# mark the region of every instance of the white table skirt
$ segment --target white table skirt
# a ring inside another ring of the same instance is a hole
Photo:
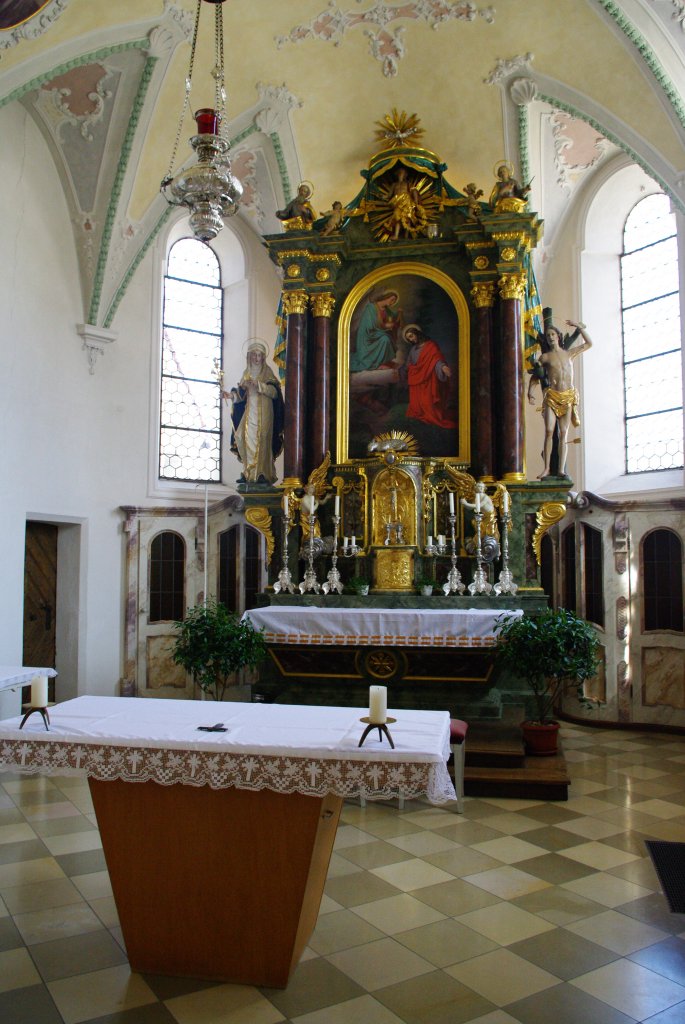
[[[57,675],[55,668],[12,666],[0,666],[0,690],[12,689],[22,685],[30,683],[34,676],[38,675],[52,677]]]
[[[0,770],[48,774],[84,774],[100,780],[153,781],[166,785],[178,783],[195,786],[230,787],[322,796],[330,792],[343,797],[389,798],[400,795],[409,798],[425,794],[435,804],[457,799],[446,763],[450,755],[448,712],[409,710],[387,711],[397,721],[389,725],[395,749],[373,729],[360,749],[358,743],[365,726],[359,719],[368,714],[368,709],[83,696],[51,708],[49,733],[38,716],[31,716],[23,730],[19,729],[20,717],[0,722]],[[197,730],[200,725],[212,726],[221,721],[228,731],[211,733]]]
[[[521,617],[522,610],[471,609],[424,609],[330,608],[302,606],[269,606],[248,611],[243,617],[248,617],[256,628],[264,628],[266,642],[275,644],[345,645],[358,646],[471,647],[493,646],[496,636],[496,621],[500,616]]]

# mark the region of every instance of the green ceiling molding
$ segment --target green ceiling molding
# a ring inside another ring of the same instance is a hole
[[[133,278],[137,269],[151,245],[171,215],[172,207],[167,207],[137,253],[129,267],[121,283],[107,312],[104,322],[105,328],[110,328],[119,305],[124,296],[129,284]]]
[[[595,0],[602,7],[636,48],[668,99],[681,124],[685,129],[685,106],[677,88],[671,80],[648,42],[635,27],[615,0]]]
[[[129,120],[118,163],[102,234],[88,317],[88,323],[96,324],[102,289],[113,229],[115,222],[123,184],[140,115],[147,93],[154,68],[157,62],[158,57],[148,57],[143,70]]]
[[[529,139],[529,125],[528,106],[522,103],[518,108],[519,151],[521,182],[526,183],[530,181],[530,162]]]
[[[271,133],[270,138],[274,147],[274,151],[278,166],[284,195],[287,202],[287,197],[292,194],[291,187],[286,165],[286,161],[283,152],[279,136],[275,133]]]
[[[607,127],[578,108],[554,97],[539,93],[536,99],[549,105],[589,124],[605,138],[623,151],[647,174],[656,181],[681,212],[685,214],[685,202],[651,165],[638,153],[626,144],[619,136],[607,129]],[[521,124],[519,120],[519,129],[521,132]]]
[[[132,49],[147,49],[151,43],[148,38],[114,45],[85,54],[59,65],[21,85],[5,96],[0,98],[0,107],[19,99],[28,92],[40,88],[43,84],[80,66],[105,59],[114,54]]]

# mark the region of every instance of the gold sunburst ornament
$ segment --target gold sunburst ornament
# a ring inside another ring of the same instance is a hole
[[[400,113],[394,107],[391,114],[386,114],[383,120],[376,122],[377,128],[375,132],[376,139],[387,148],[394,148],[417,143],[425,133],[424,129],[420,127],[420,118],[415,114],[408,115],[404,110]]]

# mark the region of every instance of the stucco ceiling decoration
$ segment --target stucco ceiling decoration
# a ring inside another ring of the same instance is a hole
[[[369,41],[369,50],[374,59],[380,62],[384,76],[391,77],[397,75],[399,62],[406,54],[403,38],[405,27],[394,23],[403,20],[424,22],[435,30],[442,24],[454,20],[472,23],[479,16],[489,23],[494,23],[495,8],[462,0],[406,0],[395,5],[378,0],[366,11],[344,10],[336,4],[334,0],[329,0],[329,6],[308,22],[294,26],[287,35],[275,37],[279,50],[288,43],[300,43],[308,39],[315,39],[340,46],[346,33],[356,28],[362,28]]]
[[[564,112],[554,110],[550,119],[555,151],[555,161],[558,173],[557,184],[564,188],[570,190],[572,183],[577,182],[580,174],[596,166],[609,150],[614,152],[615,148],[589,124]]]
[[[93,142],[92,127],[102,121],[106,101],[112,97],[112,91],[104,87],[104,81],[109,73],[100,63],[77,68],[57,77],[41,86],[41,94],[49,96],[59,114],[69,123],[78,127],[81,135],[86,141]]]
[[[674,9],[671,18],[680,24],[680,28],[685,32],[685,0],[671,0],[671,3]],[[656,0],[652,0],[653,4]]]
[[[5,0],[0,11],[0,50],[14,46],[22,40],[36,38],[44,33],[59,17],[71,0]]]

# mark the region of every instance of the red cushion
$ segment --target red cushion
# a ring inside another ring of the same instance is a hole
[[[450,719],[450,745],[459,745],[464,742],[468,728],[468,723],[457,719]]]

